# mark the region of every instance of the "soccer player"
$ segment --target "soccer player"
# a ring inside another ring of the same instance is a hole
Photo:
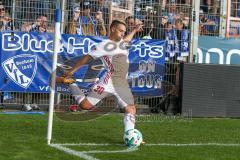
[[[126,30],[126,24],[119,20],[113,20],[110,26],[110,34],[109,38],[103,41],[97,45],[95,49],[88,54],[83,56],[75,65],[71,70],[62,76],[66,78],[69,78],[80,68],[85,64],[95,59],[100,58],[102,61],[106,70],[105,74],[95,83],[91,89],[90,93],[86,97],[76,84],[69,85],[77,102],[82,109],[89,110],[93,109],[96,104],[101,100],[106,97],[110,95],[114,95],[118,100],[119,105],[124,108],[125,112],[124,121],[124,127],[125,131],[132,129],[134,129],[135,124],[135,120],[136,108],[134,104],[134,99],[128,84],[127,77],[129,65],[128,58],[129,53],[127,48],[125,44],[130,42],[135,34],[136,33],[143,30],[141,25],[136,26],[129,34],[124,37]]]

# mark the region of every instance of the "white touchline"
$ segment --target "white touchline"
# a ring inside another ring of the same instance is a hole
[[[192,147],[197,146],[222,146],[231,147],[233,146],[240,147],[240,144],[223,143],[192,143],[186,144],[188,143],[184,144],[180,144],[166,143],[161,143],[157,144],[145,144],[143,145],[150,146],[174,146],[179,147],[177,146],[181,147],[188,146],[194,146]]]
[[[144,146],[234,146],[238,147],[239,146],[240,148],[240,144],[236,143],[216,143],[212,142],[214,143],[178,143],[180,144],[174,143],[148,143],[142,145]],[[57,144],[55,145],[68,146],[112,146],[110,145],[115,146],[124,146],[124,144],[119,144],[103,143],[60,143],[62,144]]]

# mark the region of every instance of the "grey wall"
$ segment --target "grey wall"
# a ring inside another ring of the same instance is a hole
[[[183,74],[183,86],[182,113],[191,111],[192,117],[240,117],[240,66],[220,65],[193,64],[185,64]]]

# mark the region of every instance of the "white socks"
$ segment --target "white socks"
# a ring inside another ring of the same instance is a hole
[[[124,115],[124,130],[125,132],[131,129],[134,129],[135,125],[135,115],[131,114],[132,113],[128,113]]]
[[[76,83],[74,83],[70,85],[69,86],[71,90],[71,92],[74,97],[74,98],[76,101],[78,105],[85,99],[85,95],[82,90],[78,87]]]

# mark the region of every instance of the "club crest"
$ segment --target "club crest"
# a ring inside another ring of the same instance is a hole
[[[15,83],[23,88],[27,89],[32,82],[33,78],[34,79],[37,69],[37,55],[23,54],[21,55],[15,56],[10,58],[6,60],[2,63],[2,66],[4,70],[11,80],[15,82]]]

